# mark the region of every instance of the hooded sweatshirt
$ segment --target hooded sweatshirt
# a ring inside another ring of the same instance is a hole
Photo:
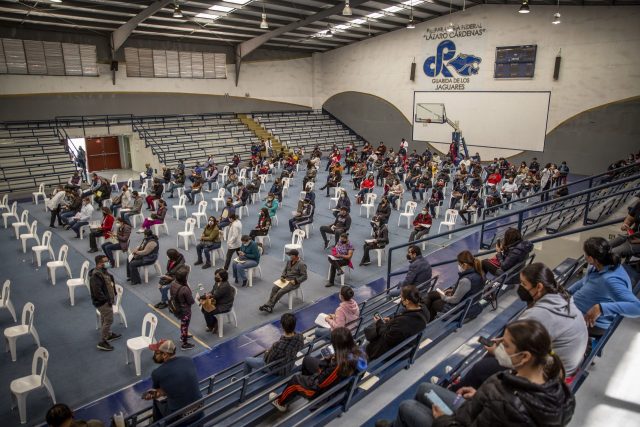
[[[327,323],[329,324],[332,330],[340,327],[344,327],[353,321],[359,318],[360,313],[358,303],[352,299],[348,301],[342,301],[336,311],[333,318],[326,318]]]
[[[541,323],[550,334],[553,350],[562,361],[568,377],[572,375],[578,368],[582,360],[587,345],[588,337],[587,327],[582,314],[578,309],[572,299],[568,303],[561,294],[546,294],[520,316],[519,320],[536,320]]]

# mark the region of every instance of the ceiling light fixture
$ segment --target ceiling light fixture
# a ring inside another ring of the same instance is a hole
[[[352,16],[352,10],[349,3],[349,0],[346,0],[345,3],[342,13],[343,16]]]
[[[561,23],[561,15],[559,11],[560,1],[561,0],[558,0],[557,3],[557,11],[554,15],[554,19],[551,23],[556,25]]]
[[[454,26],[452,20],[450,20],[450,21],[447,27],[446,28],[446,32],[450,34],[451,35],[454,31]],[[450,0],[450,5],[449,16],[451,19],[452,12],[452,0]]]
[[[518,12],[522,14],[526,14],[530,13],[530,9],[528,4],[528,0],[523,0],[521,7],[520,7]]]
[[[267,17],[264,5],[264,1],[262,5],[263,7],[263,11],[261,17],[260,29],[269,29],[268,23],[267,21]]]
[[[183,15],[179,6],[178,2],[176,1],[174,4],[173,18],[182,18],[183,16]]]
[[[410,19],[407,24],[406,28],[409,29],[414,29],[415,27],[415,25],[413,17],[413,12],[412,5],[413,7],[413,2],[411,2],[410,5]]]
[[[454,31],[454,27],[453,22],[450,22],[446,28],[446,31],[449,33],[453,33]]]
[[[50,0],[51,3],[62,3],[62,0]]]
[[[371,31],[371,27],[369,19],[367,19],[368,27],[368,37],[371,37],[372,35]]]

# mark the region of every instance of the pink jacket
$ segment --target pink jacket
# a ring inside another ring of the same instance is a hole
[[[331,329],[335,329],[339,327],[343,327],[358,318],[360,314],[358,304],[353,300],[345,301],[341,302],[334,315],[334,318],[326,318],[327,323],[331,326]]]

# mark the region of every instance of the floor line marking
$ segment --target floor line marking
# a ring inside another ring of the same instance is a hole
[[[161,311],[153,306],[152,304],[147,304],[152,310],[160,315],[172,324],[178,329],[180,329],[180,324],[178,324],[175,320],[171,318]],[[193,336],[194,341],[201,345],[209,350],[212,348],[194,334],[192,334]]]

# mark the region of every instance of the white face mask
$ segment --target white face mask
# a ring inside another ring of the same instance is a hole
[[[457,265],[458,271],[459,272],[461,273],[465,271],[464,267],[462,265],[459,264]]]
[[[506,351],[502,343],[500,343],[497,347],[494,353],[494,357],[495,357],[500,366],[510,369],[517,368],[513,364],[512,357],[520,353],[512,354],[514,355],[509,355]]]

